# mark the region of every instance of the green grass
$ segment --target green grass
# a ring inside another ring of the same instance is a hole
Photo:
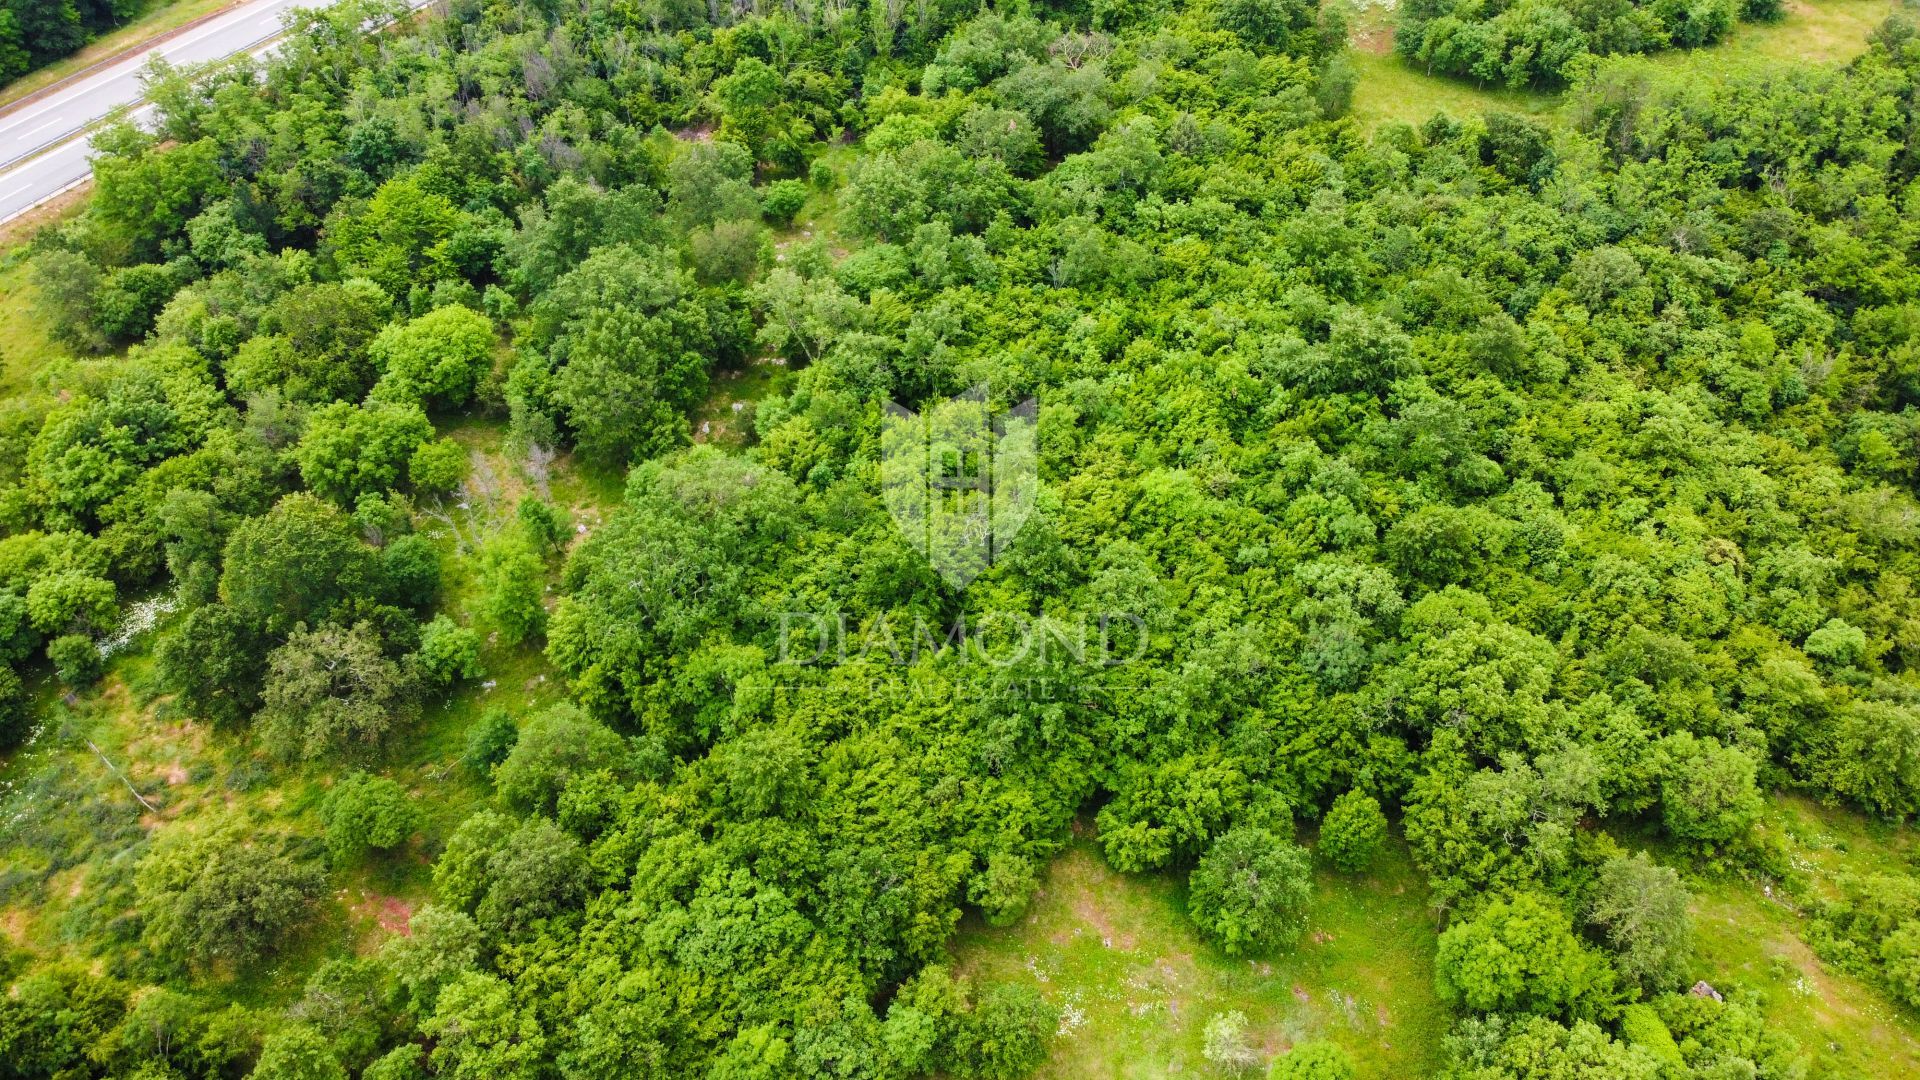
[[[1771,23],[1743,23],[1721,44],[1700,50],[1672,50],[1624,62],[1646,66],[1649,70],[1717,80],[1794,63],[1843,63],[1865,51],[1868,35],[1899,6],[1898,0],[1795,0],[1781,20]],[[1391,12],[1374,6],[1355,18],[1352,59],[1359,75],[1351,116],[1368,131],[1393,120],[1417,126],[1439,112],[1460,116],[1503,110],[1554,120],[1567,102],[1564,94],[1487,87],[1462,79],[1424,73],[1391,51]]]
[[[1359,75],[1351,112],[1352,117],[1369,131],[1387,122],[1403,122],[1416,127],[1440,112],[1457,117],[1501,110],[1537,116],[1552,111],[1558,105],[1558,96],[1542,92],[1482,88],[1466,81],[1420,72],[1396,55],[1380,55],[1356,50],[1350,55]]]
[[[1780,900],[1768,897],[1759,886],[1743,882],[1719,882],[1698,888],[1693,909],[1699,972],[1721,991],[1739,988],[1760,992],[1768,1025],[1795,1037],[1810,1067],[1809,1080],[1838,1080],[1869,1076],[1920,1076],[1920,1028],[1912,1011],[1895,1004],[1876,987],[1825,966],[1802,940],[1803,920]]]
[[[1839,1080],[1865,1076],[1920,1076],[1920,1015],[1896,1002],[1875,985],[1829,967],[1805,944],[1804,896],[1779,885],[1724,878],[1693,882],[1697,971],[1718,988],[1759,992],[1768,1023],[1796,1038],[1810,1067],[1810,1080]],[[1920,846],[1911,829],[1874,820],[1849,810],[1824,806],[1798,795],[1780,795],[1771,800],[1762,829],[1782,839],[1798,880],[1813,897],[1835,896],[1835,878],[1844,873],[1912,871]]]
[[[758,358],[743,368],[736,370],[718,370],[714,374],[708,396],[693,412],[691,420],[694,441],[711,443],[732,448],[745,447],[751,440],[754,409],[758,402],[774,394],[784,392],[790,383],[790,367],[762,358]]]
[[[33,310],[36,291],[31,279],[31,266],[24,247],[18,247],[0,257],[0,396],[16,397],[30,390],[35,374],[52,359],[69,356],[68,350],[54,342],[47,333],[47,323]]]
[[[1781,63],[1844,63],[1866,51],[1868,35],[1901,5],[1895,0],[1791,0],[1783,18],[1773,23],[1741,23],[1722,43],[1707,49],[1666,51],[1642,60],[1653,68],[1711,78],[1778,67]]]
[[[1076,839],[1049,868],[1030,912],[1014,926],[993,930],[970,917],[953,944],[958,969],[979,983],[1032,982],[1066,1015],[1046,1067],[1037,1075],[1045,1080],[1113,1080],[1211,1074],[1201,1055],[1204,1025],[1217,1013],[1238,1009],[1246,1014],[1255,1043],[1270,1057],[1307,1038],[1327,1038],[1343,1044],[1359,1063],[1361,1077],[1385,1080],[1432,1074],[1438,1062],[1438,1043],[1449,1018],[1433,991],[1434,920],[1422,880],[1400,845],[1392,847],[1373,874],[1357,879],[1322,872],[1306,938],[1294,949],[1254,959],[1227,957],[1197,937],[1185,913],[1185,883],[1170,875],[1125,876],[1108,869],[1091,840]]]

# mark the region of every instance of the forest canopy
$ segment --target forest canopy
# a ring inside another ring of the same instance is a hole
[[[1798,1050],[1749,997],[1692,994],[1691,875],[1791,875],[1777,838],[1757,827],[1770,790],[1801,791],[1897,822],[1920,808],[1920,277],[1913,262],[1920,29],[1896,15],[1856,62],[1698,88],[1591,65],[1564,127],[1501,113],[1363,130],[1350,117],[1342,19],[1304,0],[746,8],[449,2],[442,14],[367,36],[370,3],[303,13],[278,57],[156,79],[159,130],[105,133],[88,209],[33,241],[42,318],[73,352],[0,410],[0,728],[17,745],[38,726],[37,679],[85,690],[124,607],[164,589],[177,599],[139,678],[156,707],[270,775],[326,777],[308,828],[205,819],[110,833],[128,855],[99,880],[79,960],[0,949],[0,1077],[1025,1077],[1044,1062],[1061,1017],[1032,986],[971,979],[947,948],[964,916],[1017,923],[1078,823],[1115,870],[1185,879],[1191,924],[1213,949],[1254,958],[1294,947],[1319,864],[1358,875],[1402,836],[1438,905],[1434,985],[1456,1022],[1445,1048],[1451,1077],[1799,1077]],[[964,587],[941,577],[888,515],[880,478],[888,402],[921,411],[982,385],[996,410],[1036,400],[1038,494],[1002,559]],[[484,793],[454,814],[382,773],[429,712],[507,652],[564,687],[545,707],[479,716],[445,753]],[[1858,879],[1810,915],[1823,956],[1920,1005],[1920,882],[1899,874]],[[431,897],[377,947],[314,957],[301,929],[354,868],[415,853]],[[1118,634],[1109,664],[1063,648],[902,649],[906,627],[1087,626]],[[539,487],[558,454],[625,479],[605,519],[570,521]],[[501,428],[521,471],[510,514],[474,516],[473,425]],[[778,368],[723,443],[693,419],[718,385]],[[1348,1076],[1343,1050],[1304,1042],[1273,1076]],[[1641,42],[1679,40],[1713,5],[1644,15]],[[790,650],[796,619],[865,646]],[[8,899],[48,885],[59,864],[0,877]],[[50,835],[46,808],[8,823],[15,843]],[[283,1002],[256,990],[292,970],[306,981]]]

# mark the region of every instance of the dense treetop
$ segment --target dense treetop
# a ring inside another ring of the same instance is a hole
[[[0,420],[0,643],[29,676],[47,643],[106,631],[126,597],[171,580],[185,603],[155,649],[168,706],[276,759],[338,766],[323,847],[341,865],[405,843],[421,820],[404,789],[370,775],[431,694],[477,674],[478,632],[449,615],[443,562],[471,581],[481,631],[543,646],[571,699],[539,714],[477,722],[464,760],[494,783],[494,803],[433,835],[433,903],[379,955],[328,961],[289,1014],[247,1017],[130,991],[163,982],[207,997],[273,950],[325,881],[320,838],[161,829],[130,876],[140,950],[101,976],[27,962],[0,1012],[0,1076],[240,1074],[490,1077],[1019,1077],[1037,1066],[1056,1021],[1041,998],[956,977],[944,949],[965,910],[1014,921],[1077,817],[1091,818],[1114,868],[1191,874],[1195,925],[1236,955],[1284,948],[1299,933],[1312,867],[1294,824],[1327,816],[1320,856],[1357,873],[1395,819],[1444,909],[1437,982],[1462,1019],[1448,1047],[1457,1076],[1794,1076],[1793,1051],[1747,1001],[1689,997],[1685,884],[1638,846],[1695,871],[1785,873],[1757,822],[1765,789],[1797,787],[1897,820],[1920,812],[1919,276],[1911,262],[1919,35],[1899,18],[1846,70],[1805,70],[1703,92],[1597,67],[1566,130],[1500,114],[1362,131],[1347,119],[1339,19],[1295,1],[728,8],[452,2],[443,17],[364,37],[367,6],[311,15],[271,65],[160,79],[161,132],[107,135],[90,210],[35,242],[48,321],[90,359],[53,366]],[[1037,398],[1042,494],[1006,558],[963,591],[943,582],[895,528],[879,496],[884,403],[922,406],[984,383],[998,406]],[[561,450],[629,472],[621,507],[579,542],[543,503],[450,550],[413,530],[463,479],[460,451],[437,436],[464,414],[503,419],[530,464]],[[1920,886],[1876,879],[1820,915],[1824,949],[1910,998],[1920,993]],[[750,446],[688,445],[711,379],[777,359],[791,372],[746,415]],[[1122,664],[1017,644],[1016,628],[1106,617]],[[913,626],[982,628],[982,649],[902,650]],[[847,662],[833,648],[790,650],[794,628],[846,627]],[[134,1044],[161,999],[193,1038]],[[1275,1075],[1346,1075],[1324,1048],[1277,1065]]]

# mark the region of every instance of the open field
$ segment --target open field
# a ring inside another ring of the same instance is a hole
[[[1208,1071],[1201,1054],[1204,1026],[1215,1014],[1236,1009],[1246,1013],[1255,1042],[1271,1057],[1308,1038],[1330,1039],[1347,1046],[1367,1079],[1425,1076],[1434,1068],[1447,1017],[1433,990],[1434,922],[1422,880],[1398,844],[1386,851],[1374,873],[1357,879],[1322,871],[1306,938],[1293,950],[1255,960],[1228,958],[1198,938],[1185,916],[1185,882],[1169,875],[1125,876],[1107,867],[1091,839],[1076,839],[1047,871],[1040,893],[1023,921],[1002,930],[969,921],[953,945],[960,969],[979,981],[1034,981],[1065,1016],[1048,1064],[1038,1075],[1049,1080],[1139,1080]]]
[[[1868,35],[1899,6],[1897,0],[1794,0],[1781,20],[1774,23],[1741,23],[1725,41],[1707,49],[1666,51],[1630,62],[1695,78],[1716,80],[1782,64],[1846,62],[1865,50]],[[1456,116],[1499,110],[1552,119],[1565,103],[1563,94],[1480,86],[1465,80],[1427,74],[1392,52],[1392,11],[1372,6],[1355,17],[1352,58],[1359,76],[1352,109],[1353,118],[1368,130],[1393,120],[1417,125],[1441,111]]]

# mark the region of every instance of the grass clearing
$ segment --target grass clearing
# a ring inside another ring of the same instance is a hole
[[[707,399],[694,409],[692,416],[692,439],[698,443],[708,442],[734,449],[743,448],[752,441],[755,408],[761,400],[786,390],[790,383],[790,366],[770,358],[758,357],[738,370],[720,369],[714,372]]]
[[[1806,919],[1791,891],[1774,884],[1727,878],[1692,881],[1697,972],[1718,989],[1758,992],[1766,1019],[1799,1042],[1812,1080],[1850,1080],[1866,1076],[1920,1076],[1920,1014],[1896,1002],[1877,985],[1827,966],[1805,942]],[[1837,896],[1835,881],[1840,874],[1913,870],[1920,846],[1911,830],[1794,794],[1778,794],[1769,803],[1762,829],[1783,839],[1794,871],[1817,896]]]
[[[1308,1038],[1330,1038],[1350,1050],[1364,1078],[1387,1080],[1432,1074],[1449,1016],[1433,990],[1434,923],[1424,884],[1403,846],[1391,845],[1372,874],[1354,879],[1322,871],[1306,936],[1295,949],[1255,959],[1226,957],[1199,938],[1185,914],[1185,882],[1172,875],[1125,876],[1108,868],[1092,840],[1081,836],[1051,864],[1029,913],[1015,926],[994,930],[970,916],[953,943],[958,968],[979,983],[1032,981],[1064,1015],[1048,1064],[1036,1075],[1046,1080],[1137,1080],[1211,1071],[1201,1055],[1204,1025],[1216,1014],[1236,1009],[1246,1013],[1253,1038],[1269,1058]]]
[[[0,396],[16,397],[30,391],[35,374],[52,360],[70,355],[67,349],[53,341],[47,331],[47,323],[36,314],[34,302],[37,290],[33,283],[31,266],[24,245],[0,257]]]
[[[1865,51],[1869,34],[1900,6],[1900,0],[1793,0],[1780,20],[1770,23],[1741,23],[1721,44],[1697,50],[1670,50],[1623,62],[1645,66],[1653,72],[1717,81],[1794,64],[1845,63]],[[1392,11],[1376,6],[1365,9],[1355,17],[1350,56],[1359,76],[1350,115],[1367,131],[1394,120],[1417,126],[1439,112],[1461,117],[1498,109],[1555,121],[1564,112],[1565,94],[1482,86],[1462,79],[1424,73],[1392,52]]]
[[[1704,978],[1723,991],[1734,988],[1760,991],[1764,1000],[1762,1010],[1769,1024],[1796,1038],[1809,1065],[1809,1080],[1839,1080],[1870,1076],[1920,1076],[1920,1025],[1911,1011],[1894,1003],[1875,986],[1824,965],[1802,939],[1803,919],[1752,883],[1729,881],[1698,888],[1693,908],[1698,966]]]

